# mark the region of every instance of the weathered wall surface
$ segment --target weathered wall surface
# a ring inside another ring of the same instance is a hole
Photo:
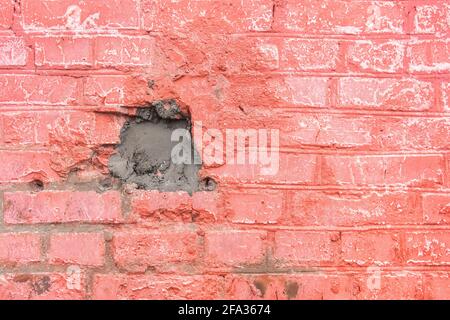
[[[449,28],[450,6],[444,1],[250,0],[199,1],[127,0],[89,1],[67,0],[0,0],[0,299],[200,298],[301,299],[450,298],[450,79]],[[274,128],[280,130],[280,170],[276,176],[259,176],[252,167],[213,166],[202,168],[201,175],[215,178],[217,185],[216,191],[163,193],[122,187],[109,177],[107,165],[127,114],[135,114],[136,108],[157,99],[175,99],[207,128]]]

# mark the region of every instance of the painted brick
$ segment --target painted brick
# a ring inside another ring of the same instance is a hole
[[[265,251],[264,238],[266,237],[266,233],[262,231],[246,231],[225,230],[221,231],[210,231],[205,234],[206,260],[207,267],[222,266],[222,265],[235,267],[242,266],[249,266],[262,263],[265,256]]]
[[[450,112],[450,82],[445,82],[441,84],[442,96],[443,111],[445,111]]]
[[[422,81],[410,78],[398,79],[382,78],[384,79],[368,78],[342,78],[338,80],[338,107],[348,107],[374,109],[381,109],[405,111],[418,111],[427,110],[432,107],[434,99],[434,91],[432,83],[427,81]]]
[[[350,70],[358,72],[386,72],[390,73],[401,72],[403,69],[403,63],[406,47],[401,41],[370,41],[362,40],[348,43],[347,63]]]
[[[98,223],[109,223],[118,222],[121,218],[121,202],[119,193],[115,191],[108,191],[102,194],[97,193],[93,191],[44,191],[34,194],[26,192],[9,192],[4,194],[4,219],[6,223],[11,224],[57,223],[77,222]]]
[[[439,3],[433,4],[419,3],[414,6],[415,11],[414,14],[414,32],[420,34],[445,35],[449,31],[448,18],[450,14],[450,5],[447,3]]]
[[[423,194],[422,199],[423,213],[425,221],[430,223],[445,224],[450,223],[450,194]]]
[[[277,8],[275,16],[275,29],[282,31],[291,31],[315,34],[315,33],[326,34],[359,34],[366,33],[381,34],[402,33],[404,20],[402,8],[402,4],[397,2],[365,1],[352,2],[339,0],[328,0],[319,2],[312,0],[290,0],[285,2]]]
[[[0,80],[0,103],[5,104],[33,104],[56,105],[71,105],[75,104],[77,98],[78,80],[72,77],[60,76],[19,75],[3,75]]]
[[[13,20],[14,5],[14,1],[12,0],[0,0],[0,28],[7,29],[11,27]]]
[[[425,299],[444,300],[449,298],[450,292],[450,278],[449,273],[445,272],[441,273],[430,274],[425,276],[425,285],[426,289],[425,294]]]
[[[443,183],[444,171],[444,161],[442,157],[438,155],[421,155],[417,156],[324,156],[322,161],[322,183],[327,184],[350,185],[395,185],[428,186],[440,185]]]
[[[273,255],[273,257],[278,265],[283,266],[293,266],[329,264],[336,260],[338,251],[337,242],[339,239],[339,234],[336,232],[323,232],[301,231],[277,231],[275,234],[275,245]]]
[[[83,31],[96,31],[100,29],[137,29],[139,24],[138,1],[134,0],[90,1],[74,0],[63,0],[59,1],[47,0],[42,1],[24,0],[22,4],[24,27],[29,30],[68,30],[80,32]]]
[[[51,155],[49,152],[33,151],[0,151],[0,158],[4,162],[0,169],[0,182],[28,182],[36,178],[42,179],[44,181],[56,181],[60,179],[51,167]]]
[[[86,293],[84,287],[85,280],[83,275],[80,274],[80,287],[71,287],[72,280],[69,275],[61,273],[20,273],[16,274],[8,273],[2,275],[0,278],[0,300],[77,300],[86,299]]]
[[[94,277],[93,284],[93,299],[98,300],[139,300],[143,299],[148,300],[186,300],[194,299],[198,300],[211,299],[220,299],[222,295],[223,285],[223,278],[219,276],[200,275],[196,276],[160,275],[136,275],[114,274],[99,274]]]
[[[73,264],[91,266],[100,266],[104,264],[105,252],[104,235],[101,233],[60,233],[51,235],[49,244],[48,259],[51,264]]]
[[[277,191],[246,191],[244,192],[228,194],[226,198],[227,217],[234,223],[239,223],[250,224],[254,223],[273,224],[278,222],[283,211],[283,200],[284,196],[283,192]]]
[[[280,101],[297,106],[314,107],[325,107],[328,103],[328,78],[305,78],[292,76],[288,76],[283,79],[271,79],[268,83],[270,89],[274,92],[274,96]]]
[[[25,66],[27,62],[29,51],[26,46],[24,39],[21,37],[0,37],[0,68],[14,67],[14,66],[18,67]]]
[[[176,230],[141,231],[136,230],[129,232],[116,232],[113,237],[112,247],[114,260],[118,267],[134,272],[142,272],[151,267],[170,269],[183,264],[193,264],[199,253],[199,236],[193,231]]]
[[[408,53],[410,58],[410,63],[409,70],[412,72],[446,72],[450,71],[450,40],[432,40],[430,41],[418,41],[411,44],[408,49]]]
[[[88,38],[76,37],[46,37],[44,38],[37,38],[34,43],[35,49],[35,63],[37,67],[52,68],[62,68],[66,69],[75,68],[87,68],[93,66],[92,40]]]
[[[428,232],[410,232],[405,235],[405,259],[407,264],[416,265],[446,265],[450,264],[450,237],[447,231],[430,231]]]
[[[341,237],[342,245],[342,259],[348,264],[361,266],[366,265],[375,265],[379,266],[396,264],[400,262],[400,242],[399,235],[394,232],[386,233],[375,231],[361,232],[343,232]]]
[[[25,233],[0,233],[0,262],[7,265],[10,264],[23,264],[36,262],[40,262],[40,257],[41,239],[39,234]]]
[[[154,58],[154,39],[150,37],[108,37],[98,37],[96,40],[96,55],[95,60],[98,65],[104,67],[148,67],[152,66]]]

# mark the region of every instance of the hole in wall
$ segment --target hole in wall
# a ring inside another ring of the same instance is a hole
[[[212,179],[199,181],[198,173],[201,165],[195,163],[194,159],[200,159],[189,134],[190,163],[179,163],[173,161],[172,152],[175,146],[180,144],[181,140],[174,141],[172,135],[175,130],[182,129],[189,133],[191,132],[191,123],[190,116],[182,112],[174,99],[154,101],[149,107],[139,108],[135,116],[127,121],[123,125],[120,136],[120,144],[116,146],[116,153],[110,157],[108,166],[111,175],[126,183],[135,184],[138,189],[168,191],[185,191],[191,193],[202,190],[215,190],[216,184]]]

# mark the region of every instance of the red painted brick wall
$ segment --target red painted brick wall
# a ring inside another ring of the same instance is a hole
[[[182,0],[175,2],[159,0],[126,0],[90,1],[68,0],[0,0],[0,299],[200,298],[307,299],[450,298],[450,91],[449,6],[445,1],[257,0]],[[272,128],[280,130],[280,170],[276,176],[259,176],[251,167],[213,166],[204,168],[200,174],[216,178],[218,190],[193,194],[137,191],[130,187],[108,189],[107,164],[126,114],[134,114],[136,107],[160,98],[173,98],[190,110],[193,120],[202,121],[205,128]]]

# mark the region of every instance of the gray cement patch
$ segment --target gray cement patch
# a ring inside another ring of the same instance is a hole
[[[126,183],[134,183],[140,189],[167,191],[186,191],[191,194],[201,188],[198,173],[201,165],[191,164],[175,164],[171,158],[171,151],[178,142],[171,141],[172,132],[177,129],[185,129],[190,131],[191,127],[190,119],[181,113],[175,101],[171,100],[153,102],[152,107],[139,109],[135,117],[126,122],[122,128],[120,138],[121,142],[116,149],[117,153],[109,158],[109,169],[111,174]],[[192,158],[196,152],[191,142],[192,150]]]

